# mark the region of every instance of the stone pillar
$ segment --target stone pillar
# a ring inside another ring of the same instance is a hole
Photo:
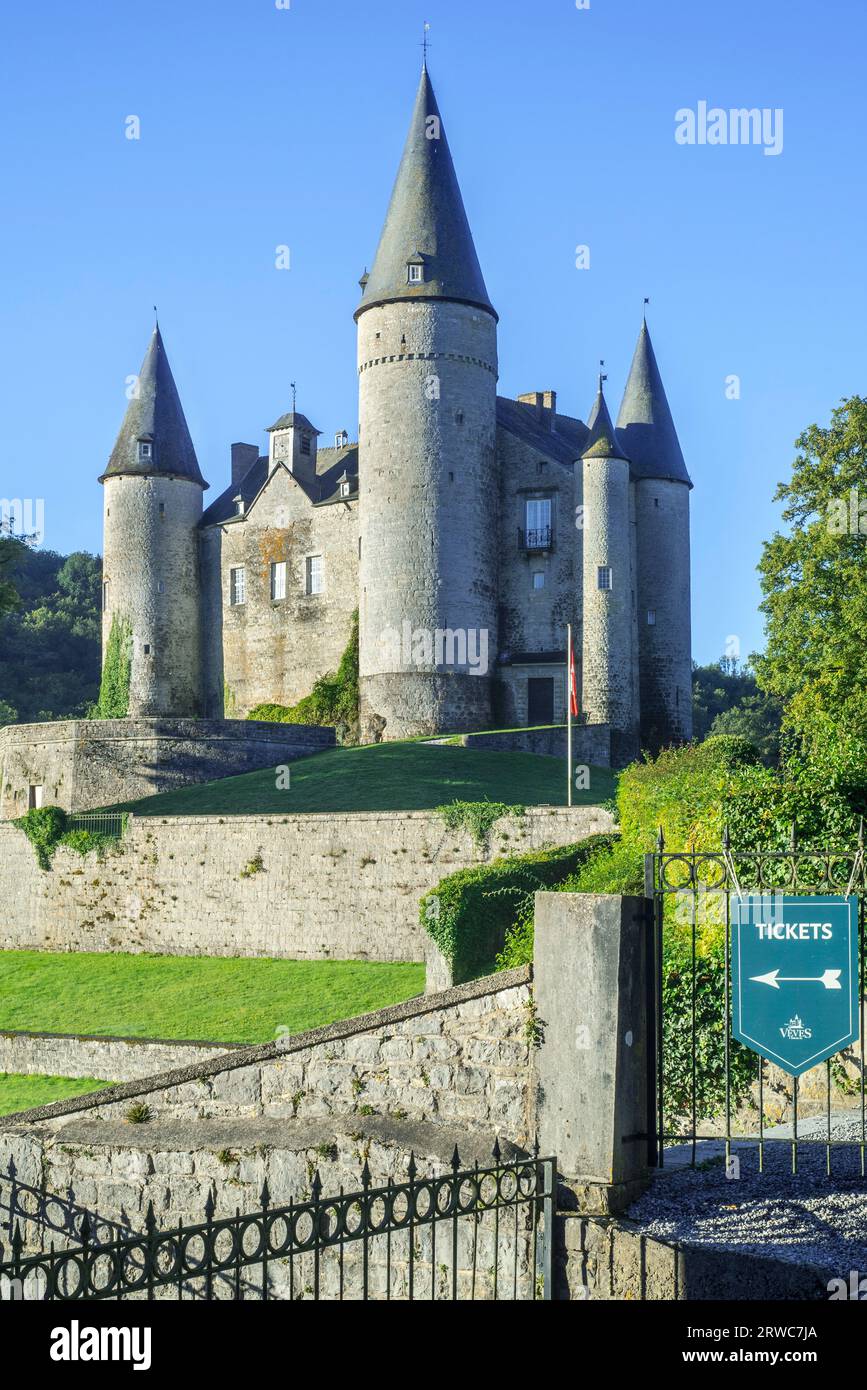
[[[654,1041],[647,1000],[648,964],[652,925],[645,898],[542,892],[536,894],[534,963],[535,1001],[542,1039],[537,1055],[539,1141],[544,1154],[556,1157],[560,1177],[577,1199],[580,1211],[609,1215],[631,1203],[647,1183],[649,1115],[648,1055]]]

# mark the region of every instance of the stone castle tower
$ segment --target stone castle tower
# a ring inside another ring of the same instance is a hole
[[[362,279],[363,296],[358,312],[360,535],[360,677],[362,730],[372,737],[387,725],[389,738],[425,733],[432,729],[475,729],[491,727],[491,673],[461,659],[465,646],[486,642],[492,665],[497,651],[497,497],[496,450],[497,316],[488,297],[434,91],[424,66],[404,152],[372,271]]]
[[[635,570],[638,646],[633,666],[639,680],[638,701],[642,746],[656,748],[692,738],[692,689],[689,495],[692,488],[646,322],[642,326],[618,418],[617,432],[632,469],[635,523]]]
[[[131,646],[129,716],[198,716],[202,709],[201,592],[199,562],[199,531],[206,482],[202,476],[158,326],[154,330],[130,403],[106,470],[100,479],[104,489],[103,656],[115,621],[127,625]]]

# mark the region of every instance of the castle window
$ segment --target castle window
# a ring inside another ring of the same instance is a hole
[[[302,455],[309,456],[311,453],[311,436],[304,434],[301,439],[301,446],[300,451]]]
[[[613,587],[612,570],[610,566],[599,566],[597,572],[597,586],[600,591],[611,591]]]
[[[160,501],[159,506],[159,514],[164,516],[165,512],[165,503]]]
[[[659,507],[659,500],[658,498],[654,498],[654,507],[657,508]]]
[[[138,455],[139,461],[148,461],[152,459],[153,455],[153,447],[151,442],[147,441],[139,441],[138,446]]]
[[[412,263],[408,265],[408,284],[418,284],[423,283],[423,266],[420,264],[414,264]]]
[[[42,784],[30,784],[28,792],[28,810],[41,809],[43,805],[43,793],[44,789]]]
[[[165,585],[164,581],[157,581],[157,590],[158,594],[165,594]]]
[[[270,567],[270,592],[272,601],[284,600],[286,596],[286,562],[273,562]]]
[[[239,606],[245,604],[246,598],[246,570],[244,566],[230,569],[230,606]]]
[[[323,593],[323,567],[322,556],[309,556],[306,560],[306,595],[317,595]]]
[[[465,415],[463,410],[459,410],[456,414],[456,423],[460,426],[464,424],[465,419]]]
[[[542,551],[552,549],[552,503],[550,498],[542,498],[528,499],[525,504],[525,530],[523,536],[524,548],[529,551]]]
[[[109,603],[109,580],[104,580],[102,587],[102,606],[103,612],[108,611]]]
[[[144,655],[150,655],[151,651],[151,647],[150,644],[143,644],[143,651]]]
[[[351,489],[351,485],[348,479],[346,480],[341,480],[339,494],[341,498],[345,498],[349,497]]]
[[[656,626],[656,610],[647,610],[647,626]]]
[[[545,573],[542,571],[533,572],[533,590],[537,591],[545,589]]]

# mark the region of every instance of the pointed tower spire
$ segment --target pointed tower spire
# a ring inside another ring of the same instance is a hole
[[[617,428],[632,464],[633,477],[672,480],[692,486],[686,467],[645,319],[642,325],[617,423]]]
[[[363,298],[356,317],[376,304],[405,299],[413,300],[448,299],[477,305],[497,317],[490,302],[468,222],[447,138],[425,59],[408,135],[373,267],[363,289]]]
[[[617,458],[628,461],[627,456],[620,443],[609,412],[604,392],[605,375],[600,373],[596,398],[587,422],[590,433],[581,458]]]
[[[158,323],[154,329],[121,429],[102,479],[119,475],[164,476],[188,479],[204,488],[208,486],[202,475],[166,353]]]

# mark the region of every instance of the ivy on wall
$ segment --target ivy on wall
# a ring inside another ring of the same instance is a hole
[[[132,648],[132,627],[128,619],[116,614],[113,619],[104,659],[99,698],[92,712],[92,717],[103,719],[122,719],[128,717],[131,674]]]

